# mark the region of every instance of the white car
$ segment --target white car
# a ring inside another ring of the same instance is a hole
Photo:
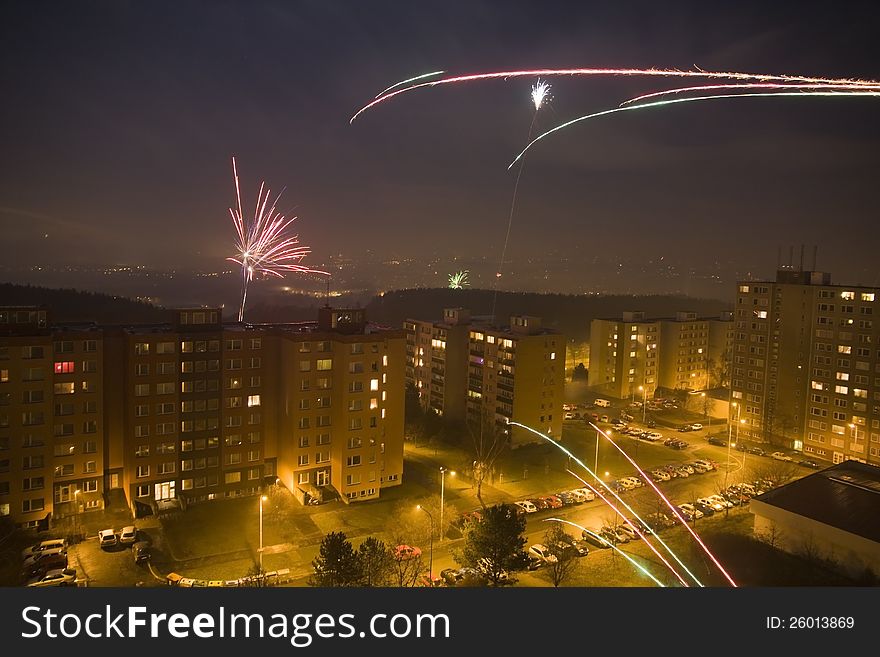
[[[76,581],[76,569],[64,568],[66,569],[57,569],[51,570],[41,577],[37,577],[32,579],[27,582],[28,587],[65,586],[70,585],[74,585]]]
[[[533,544],[528,550],[528,554],[542,560],[547,563],[556,563],[558,560],[556,556],[550,552],[549,548],[542,544]]]
[[[668,481],[672,478],[670,474],[662,470],[657,469],[650,472],[653,477],[655,481]]]
[[[703,512],[699,510],[695,507],[688,503],[677,506],[687,520],[691,521],[695,519],[699,519],[704,516]]]
[[[572,412],[565,412],[564,415],[564,420],[574,420],[575,418],[574,413]]]
[[[691,430],[698,431],[703,429],[703,425],[699,423],[690,424]]]
[[[575,503],[582,503],[588,500],[587,496],[579,489],[573,489],[566,492],[575,498]]]
[[[626,477],[624,479],[631,484],[635,488],[644,486],[644,483],[638,478],[634,476]]]
[[[697,501],[710,507],[717,512],[723,511],[726,507],[726,505],[719,502],[708,497],[700,498]]]
[[[790,462],[794,460],[788,455],[778,451],[771,454],[771,458],[777,460],[782,461],[786,461]]]
[[[48,564],[54,561],[59,561],[66,562],[67,553],[66,549],[59,547],[51,548],[35,553],[31,556],[25,559],[22,566],[22,570],[28,572],[41,566],[41,564]]]
[[[118,541],[118,537],[113,529],[106,529],[98,531],[99,545],[101,548],[117,546]]]
[[[537,507],[531,502],[526,500],[514,502],[516,505],[526,513],[534,513],[538,511]]]
[[[67,540],[58,538],[59,539],[51,539],[43,541],[22,551],[22,559],[26,559],[38,553],[48,549],[57,548],[67,549],[68,545]]]
[[[615,528],[619,531],[617,532],[622,532],[628,536],[630,540],[637,540],[641,537],[630,525],[625,523],[622,523]]]
[[[572,494],[577,493],[581,495],[585,498],[585,501],[593,501],[596,497],[594,493],[590,489],[586,488],[578,488],[580,489],[575,489],[570,492],[574,493]]]
[[[625,490],[632,490],[637,487],[625,478],[620,479],[615,482]]]
[[[716,466],[711,462],[707,460],[703,459],[698,459],[693,462],[694,464],[698,464],[710,471],[716,470]]]
[[[119,535],[119,543],[125,545],[132,544],[137,541],[137,531],[136,526],[127,526],[123,527]]]
[[[707,497],[707,499],[720,504],[725,508],[731,508],[735,505],[731,501],[726,499],[719,494],[715,494]]]

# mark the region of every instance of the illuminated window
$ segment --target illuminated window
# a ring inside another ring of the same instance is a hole
[[[841,292],[841,298],[845,300],[854,300],[855,298],[855,293],[851,291],[845,291]]]
[[[370,390],[373,391],[378,391],[379,386],[379,382],[378,379],[371,379],[370,382]]]
[[[260,406],[261,402],[260,399],[260,395],[249,395],[248,398],[248,407]]]
[[[62,362],[54,362],[54,370],[55,374],[60,374],[73,373],[75,370],[75,366],[73,361],[66,361]]]
[[[875,294],[873,293],[861,293],[861,301],[873,302],[875,299]]]

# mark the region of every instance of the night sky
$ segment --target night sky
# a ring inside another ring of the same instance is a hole
[[[879,24],[868,3],[806,3],[380,2],[5,2],[0,21],[0,159],[0,216],[6,265],[135,263],[158,267],[221,267],[234,238],[225,210],[233,201],[230,155],[237,155],[245,199],[250,202],[261,179],[284,194],[282,208],[298,216],[298,231],[319,262],[340,251],[355,259],[364,249],[399,257],[499,255],[515,176],[505,166],[525,143],[533,111],[528,95],[533,79],[482,82],[422,90],[391,101],[348,124],[351,114],[385,87],[401,79],[437,69],[465,73],[516,68],[596,66],[693,68],[880,79]],[[616,116],[573,128],[533,148],[526,160],[510,244],[511,258],[550,252],[585,258],[597,253],[649,259],[659,255],[704,266],[716,260],[742,271],[772,272],[780,245],[819,244],[819,268],[832,271],[836,281],[878,284],[877,182],[880,171],[880,99],[761,99],[712,102]],[[676,86],[675,80],[555,78],[552,103],[538,115],[537,128],[545,129],[585,113],[612,107],[636,93]]]

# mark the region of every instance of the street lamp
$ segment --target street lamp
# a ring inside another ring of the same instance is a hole
[[[440,513],[440,540],[442,543],[444,530],[443,520],[444,512],[445,488],[445,476],[448,470],[442,466],[440,467],[441,481],[441,490]],[[456,475],[455,471],[448,471],[451,477]],[[433,536],[433,529],[432,534]]]
[[[431,530],[430,528],[429,551],[429,578],[433,587],[433,543],[434,523],[432,514],[426,509],[420,505],[417,505],[417,509],[425,512],[429,517]]]
[[[263,572],[263,503],[268,499],[266,495],[261,495],[259,503],[259,570],[261,575]]]
[[[77,498],[81,491],[79,488],[74,491],[74,535],[78,537],[78,523],[79,507]]]
[[[647,386],[639,386],[638,390],[643,391],[643,422],[641,423],[646,424],[646,412],[647,390]]]

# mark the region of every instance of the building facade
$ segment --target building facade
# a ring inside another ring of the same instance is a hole
[[[407,381],[417,389],[423,408],[432,410],[452,420],[464,420],[473,426],[493,424],[497,430],[505,433],[511,445],[536,442],[537,437],[522,428],[507,426],[510,419],[555,436],[561,436],[563,413],[562,407],[565,370],[565,338],[560,333],[543,327],[539,317],[514,316],[507,327],[495,327],[486,321],[472,318],[465,309],[446,309],[442,323],[406,319],[407,345]]]
[[[782,268],[774,281],[738,283],[731,385],[732,401],[737,403],[741,435],[755,441],[781,444],[834,463],[851,459],[880,465],[880,357],[878,353],[878,326],[874,326],[874,312],[880,289],[872,287],[832,285],[829,273]]]
[[[137,516],[164,508],[258,493],[266,483],[280,481],[302,499],[336,493],[346,502],[376,498],[382,488],[400,484],[403,470],[404,331],[379,328],[367,322],[362,310],[321,309],[318,322],[262,325],[222,324],[220,308],[178,309],[168,324],[145,326],[51,326],[44,308],[0,308],[0,512],[23,526],[46,527],[50,520],[103,507],[110,494],[119,494]]]
[[[637,399],[652,396],[657,388],[694,390],[702,390],[719,385],[722,365],[731,345],[732,315],[726,314],[719,317],[701,318],[692,312],[679,312],[668,318],[647,318],[643,312],[624,312],[620,319],[594,319],[591,325],[589,383],[591,388],[613,397]]]

